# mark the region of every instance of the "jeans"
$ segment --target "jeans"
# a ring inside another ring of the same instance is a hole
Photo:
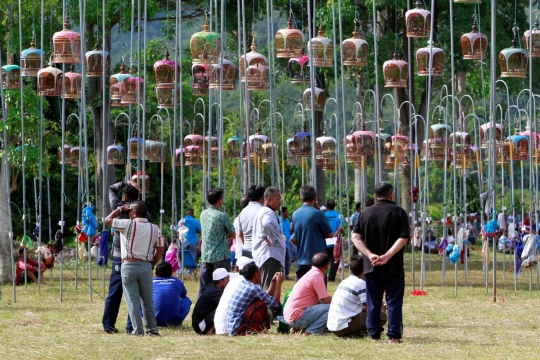
[[[290,252],[290,248],[288,248],[286,249],[285,258],[285,268],[284,266],[285,273],[285,277],[288,277],[290,271],[291,261]]]
[[[203,262],[201,266],[200,281],[199,291],[198,294],[198,299],[203,294],[207,286],[212,283],[212,275],[213,271],[219,268],[225,268],[229,273],[231,270],[231,266],[230,259],[229,258],[213,263]]]
[[[298,329],[303,329],[307,332],[314,334],[320,334],[326,330],[326,326],[330,304],[318,304],[305,309],[301,317],[295,321],[292,325],[293,328]]]
[[[122,284],[126,303],[131,320],[133,324],[133,334],[143,334],[144,332],[140,310],[142,305],[143,312],[146,323],[146,333],[158,333],[153,298],[153,286],[152,267],[149,262],[127,262],[122,264]]]
[[[103,327],[106,332],[114,329],[118,315],[123,293],[121,271],[122,262],[120,257],[113,257],[112,270],[110,277],[109,291],[105,302],[105,306],[102,321]],[[126,328],[127,333],[132,331],[131,323],[128,315],[128,320]]]
[[[252,251],[247,251],[249,250],[242,249],[242,254],[240,255],[247,257],[251,259],[253,259]]]
[[[386,291],[386,299],[388,310],[388,327],[387,336],[391,339],[401,339],[402,335],[402,310],[405,284],[404,283],[404,278],[393,274],[372,272],[365,275],[366,287],[367,313],[367,318],[366,323],[369,335],[373,338],[379,338],[384,329],[381,325],[381,310],[384,293]]]
[[[186,241],[184,241],[183,246],[184,249],[189,251],[192,255],[193,259],[196,264],[197,260],[197,244],[190,243]],[[181,257],[180,258],[181,260]]]

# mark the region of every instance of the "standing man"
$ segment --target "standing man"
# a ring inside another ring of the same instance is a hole
[[[242,255],[253,259],[252,250],[252,238],[253,220],[258,211],[261,209],[264,203],[264,187],[259,185],[252,185],[248,190],[247,194],[249,199],[249,203],[247,207],[243,209],[239,216],[240,236],[243,242]]]
[[[198,234],[201,234],[201,226],[199,221],[194,218],[194,209],[187,209],[185,218],[183,220],[182,224],[188,228],[188,232],[186,233],[184,242],[183,243],[183,247],[191,253],[194,261],[197,262],[197,258],[196,257],[197,253],[198,239]]]
[[[375,186],[375,204],[363,211],[353,231],[352,242],[364,256],[364,262],[367,302],[367,330],[372,339],[379,339],[384,329],[381,325],[381,313],[383,296],[385,292],[388,310],[388,333],[389,343],[400,343],[402,335],[402,310],[404,291],[404,281],[403,248],[409,240],[410,231],[407,213],[394,203],[395,196],[393,186],[388,182],[381,182]]]
[[[291,246],[290,242],[291,238],[291,234],[295,231],[293,229],[293,225],[289,218],[289,213],[287,207],[282,207],[281,210],[281,223],[280,221],[281,232],[285,238],[286,245],[285,262],[284,266],[285,270],[285,279],[288,280],[289,273],[291,264]]]
[[[340,214],[335,210],[336,204],[335,199],[329,199],[327,202],[327,211],[324,213],[329,223],[333,233],[333,237],[336,238],[343,233],[343,221]],[[340,259],[334,259],[334,245],[330,245],[332,246],[327,246],[327,254],[329,258],[330,264],[330,269],[328,277],[328,281],[335,281],[336,274],[339,267]]]
[[[133,326],[132,335],[144,335],[143,325],[140,310],[142,301],[142,307],[146,323],[146,334],[150,336],[160,336],[157,326],[153,297],[152,262],[155,266],[161,258],[164,248],[159,228],[149,222],[146,218],[148,207],[146,203],[141,201],[135,201],[130,205],[125,205],[114,210],[105,218],[105,223],[120,232],[121,242],[122,272],[122,285],[126,303]],[[129,219],[117,219],[116,217],[125,211],[129,211]]]
[[[112,271],[110,277],[109,291],[105,302],[105,306],[102,321],[104,331],[110,334],[120,332],[115,326],[123,294],[122,284],[121,269],[122,264],[120,238],[120,232],[115,230],[113,240],[113,256]],[[125,205],[129,205],[134,201],[138,200],[140,192],[139,184],[134,181],[122,181],[109,186],[108,193],[111,209],[116,209]],[[119,219],[129,219],[130,209],[121,213],[116,217]],[[133,330],[129,323],[125,330],[130,334]],[[118,191],[122,191],[123,195],[121,200]],[[146,218],[150,221],[150,216],[148,213]]]
[[[315,208],[317,201],[317,195],[316,190],[313,186],[305,185],[300,190],[300,196],[303,203],[302,207],[297,210],[293,213],[293,221],[295,228],[295,238],[293,241],[297,246],[297,277],[300,278],[311,269],[313,256],[318,253],[327,253],[326,238],[331,238],[333,234],[332,230],[324,213]]]
[[[360,215],[361,211],[361,203],[356,203],[355,208],[355,212],[350,218],[350,227],[353,229]]]
[[[227,239],[232,239],[235,235],[234,227],[229,217],[226,213],[220,211],[224,201],[223,196],[223,190],[219,189],[212,189],[207,194],[207,200],[210,205],[208,209],[204,210],[201,214],[202,240],[201,255],[202,267],[201,265],[200,284],[198,298],[202,295],[209,284],[212,283],[212,275],[213,271],[219,268],[225,268],[229,273],[231,268],[229,248]]]
[[[276,273],[282,273],[285,261],[285,243],[283,239],[277,217],[275,213],[281,205],[281,195],[278,189],[271,186],[265,190],[264,195],[265,206],[260,209],[255,216],[253,222],[252,242],[253,246],[253,257],[257,266],[261,269],[262,278],[260,286],[264,292],[268,289]]]

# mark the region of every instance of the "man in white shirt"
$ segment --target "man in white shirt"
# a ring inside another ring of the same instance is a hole
[[[239,216],[239,221],[240,235],[243,244],[242,255],[252,259],[253,258],[252,251],[252,236],[253,220],[258,211],[261,209],[264,203],[264,187],[259,185],[252,185],[248,190],[247,194],[249,199],[249,203],[247,207],[243,209]]]
[[[351,275],[346,279],[340,283],[332,298],[327,321],[327,328],[336,335],[340,337],[347,336],[364,336],[368,334],[366,323],[367,313],[366,288],[366,284],[364,280],[363,255],[356,254],[351,257],[349,264]],[[381,326],[384,326],[387,321],[386,308],[384,304],[381,313]]]
[[[279,272],[283,272],[285,261],[286,244],[281,233],[277,217],[275,213],[281,205],[281,195],[278,188],[270,187],[265,190],[264,196],[265,206],[260,209],[256,215],[253,221],[252,241],[253,247],[253,257],[256,264],[261,270],[262,277],[260,286],[264,292],[270,287],[274,275]]]
[[[240,236],[240,229],[239,216],[238,216],[234,219],[233,224],[235,231],[236,236],[235,243],[235,257],[237,261],[242,255],[243,245],[243,244],[242,240]],[[245,194],[240,200],[241,212],[249,203],[249,198]]]
[[[227,325],[227,313],[230,300],[232,296],[236,291],[244,278],[242,274],[243,267],[248,264],[253,262],[253,260],[242,255],[237,261],[237,265],[239,276],[231,278],[227,286],[224,290],[215,313],[214,320],[215,333],[218,335],[228,334]]]

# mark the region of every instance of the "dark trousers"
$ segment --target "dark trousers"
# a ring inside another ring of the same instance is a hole
[[[213,263],[203,262],[201,268],[200,281],[200,285],[198,294],[198,298],[203,294],[207,286],[212,283],[212,275],[213,271],[219,268],[225,268],[229,273],[231,270],[231,266],[230,259],[229,258]]]
[[[102,320],[103,327],[106,332],[115,328],[115,324],[117,319],[123,294],[121,270],[122,261],[120,257],[113,257],[112,270],[110,278],[109,290],[107,298],[106,297],[104,312]],[[132,332],[132,328],[130,320],[128,315],[126,331]]]
[[[327,247],[327,255],[329,259],[330,263],[329,273],[327,279],[328,277],[328,281],[335,281],[336,276],[339,265],[340,259],[334,259],[334,254],[333,256],[334,251],[334,247]]]
[[[249,250],[242,249],[242,254],[240,255],[247,257],[251,259],[253,259],[252,251],[247,251]]]
[[[260,266],[261,272],[261,281],[260,286],[262,290],[266,292],[266,291],[270,286],[275,273],[279,272],[283,272],[283,267],[277,259],[270,257]],[[272,296],[274,294],[269,294]]]
[[[391,339],[401,339],[402,335],[402,311],[404,292],[404,278],[393,274],[372,272],[365,275],[367,306],[367,318],[366,323],[369,335],[373,338],[379,338],[384,329],[381,325],[381,310],[384,293],[386,291],[386,301],[388,309],[388,327],[387,336]]]

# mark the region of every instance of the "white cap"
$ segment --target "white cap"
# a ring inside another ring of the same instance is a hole
[[[218,281],[228,276],[229,276],[229,272],[224,268],[219,268],[213,271],[212,277],[213,281]]]
[[[252,262],[254,262],[254,260],[249,258],[245,256],[241,256],[237,261],[237,263],[236,264],[240,271],[241,270],[242,270],[244,266]]]
[[[323,206],[320,207],[320,211],[328,210],[327,209],[327,207],[323,205]]]

